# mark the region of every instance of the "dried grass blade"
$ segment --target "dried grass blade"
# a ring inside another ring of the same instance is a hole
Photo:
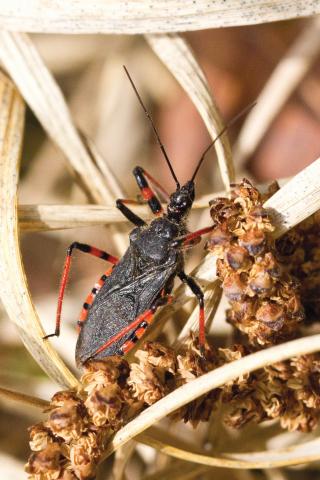
[[[40,231],[75,228],[128,222],[127,220],[115,206],[79,205],[18,205],[19,223],[20,228],[25,231]],[[131,207],[134,212],[142,218],[146,220],[153,218],[149,208],[145,205],[135,205]],[[208,208],[208,201],[219,194],[211,194],[201,198],[194,204],[193,209],[199,209]],[[167,206],[163,205],[164,209]]]
[[[310,21],[286,54],[278,64],[259,96],[257,100],[257,105],[248,115],[243,125],[235,146],[234,160],[237,167],[245,162],[254,152],[274,119],[290,96],[310,69],[318,57],[320,46],[320,17],[317,17]]]
[[[88,196],[98,203],[113,203],[112,183],[107,187],[107,179],[102,175],[100,170],[94,162],[91,153],[72,121],[68,108],[60,89],[42,60],[29,37],[22,33],[13,33],[2,30],[0,34],[0,58],[3,64],[14,80],[26,101],[37,117],[44,128],[52,139],[60,148],[66,156],[75,172],[78,179],[87,192]]]
[[[176,34],[169,34],[167,35],[149,35],[146,37],[151,47],[185,90],[190,97],[202,118],[207,128],[212,139],[216,138],[223,128],[223,124],[219,110],[209,90],[206,78],[192,51],[185,40],[180,36]],[[222,180],[226,191],[230,191],[230,183],[234,182],[234,169],[230,144],[229,143],[228,137],[225,133],[216,142],[214,146],[216,150]]]
[[[104,458],[108,457],[118,448],[160,420],[179,408],[212,390],[255,370],[279,361],[287,360],[292,357],[312,353],[320,350],[320,334],[318,334],[284,343],[249,355],[236,361],[230,363],[216,369],[182,386],[145,410],[137,417],[116,433],[111,442],[105,451]]]
[[[154,473],[145,476],[143,480],[192,480],[196,478],[200,478],[200,474],[201,475],[210,470],[210,467],[198,465],[197,464],[191,465],[187,463],[183,462],[175,462],[171,465],[161,470],[158,470]]]
[[[50,403],[48,401],[35,397],[18,392],[6,389],[7,388],[0,387],[0,398],[21,403],[30,406],[43,409],[49,406]]]
[[[219,453],[218,455],[208,456],[204,450],[202,453],[197,452],[192,448],[186,449],[179,439],[175,439],[174,445],[169,439],[164,440],[159,439],[156,431],[152,428],[152,432],[148,431],[138,436],[139,441],[166,454],[182,460],[201,464],[214,467],[218,467],[240,469],[266,469],[293,465],[304,464],[319,460],[320,456],[319,448],[320,444],[320,438],[314,440],[293,446],[275,450],[257,452],[241,453]]]
[[[264,205],[264,207],[270,209],[276,227],[275,236],[278,237],[320,209],[320,157],[303,170],[292,179],[272,196]]]
[[[0,230],[0,277],[1,289],[0,293],[2,301],[10,318],[17,326],[22,340],[35,359],[46,372],[62,386],[75,386],[77,381],[48,342],[42,340],[44,333],[31,299],[26,280],[19,247],[16,198],[19,173],[19,161],[23,135],[24,119],[24,103],[11,81],[5,75],[0,73],[0,211],[1,215]]]
[[[117,450],[115,454],[115,458],[113,463],[112,474],[112,480],[125,480],[125,470],[127,465],[131,458],[134,453],[136,446],[137,445],[135,441],[128,442],[122,447]]]
[[[205,0],[198,0],[194,2],[188,2],[184,0],[160,1],[146,0],[138,2],[134,0],[125,2],[97,0],[91,3],[86,0],[56,0],[52,3],[45,0],[30,0],[26,3],[19,0],[1,1],[0,17],[1,27],[11,30],[22,31],[52,33],[108,33],[127,34],[175,32],[263,23],[313,15],[320,12],[319,2],[315,0],[304,1],[300,0],[293,1],[281,0],[248,0],[244,2],[240,0],[216,0],[212,3]]]

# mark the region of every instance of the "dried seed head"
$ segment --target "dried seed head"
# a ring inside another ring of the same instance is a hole
[[[219,248],[228,246],[232,239],[232,235],[228,230],[226,224],[222,224],[213,230],[208,241],[206,245],[208,249],[217,253],[219,252]]]
[[[230,268],[237,271],[241,271],[248,269],[251,264],[250,258],[246,249],[242,247],[237,245],[233,245],[225,250],[225,261]]]
[[[257,320],[265,324],[272,330],[278,331],[282,328],[285,321],[285,314],[284,307],[270,302],[264,302],[261,306],[257,311],[256,316]]]
[[[48,444],[53,442],[53,436],[50,431],[49,428],[45,427],[43,423],[39,423],[29,428],[30,440],[29,444],[32,451],[39,451],[44,449]]]
[[[61,472],[63,461],[64,463],[65,459],[62,454],[61,446],[57,443],[49,443],[44,449],[31,455],[27,464],[25,467],[25,471],[30,474],[36,475],[47,474],[47,480],[51,479],[54,480],[59,478]]]
[[[255,228],[248,231],[242,235],[239,239],[239,245],[245,248],[251,256],[256,256],[262,254],[265,248],[266,237],[264,231]]]
[[[261,299],[272,294],[274,287],[274,282],[270,274],[266,271],[265,266],[257,263],[252,266],[252,268],[249,275],[248,284],[249,289],[246,293],[251,296],[258,295]]]
[[[61,396],[59,396],[59,400],[54,397],[52,404],[55,405],[60,405],[51,410],[48,420],[45,425],[50,429],[53,434],[62,438],[66,441],[79,438],[84,430],[86,429],[87,422],[86,411],[82,402],[80,399],[75,399],[72,394],[69,399],[66,395],[62,395],[65,399],[62,405],[61,402]]]
[[[97,386],[102,385],[106,385],[110,383],[116,383],[121,386],[125,385],[129,372],[129,363],[120,356],[111,356],[100,360],[92,360],[85,363],[85,371],[81,379],[85,386],[91,390]]]
[[[167,371],[173,373],[176,371],[177,363],[176,358],[176,354],[174,350],[168,347],[164,346],[157,342],[147,342],[144,346],[144,350],[140,350],[136,353],[136,357],[139,359],[140,363],[150,364],[151,365]]]
[[[76,476],[80,480],[92,480],[96,477],[97,469],[97,464],[96,460],[88,451],[85,443],[81,443],[73,444],[70,449],[70,458],[71,466]]]
[[[120,414],[123,405],[123,401],[120,387],[118,385],[110,384],[105,387],[100,387],[93,390],[88,396],[85,402],[86,407],[93,423],[95,425],[100,427],[106,424],[113,425],[121,421]]]
[[[226,277],[223,282],[223,289],[226,296],[229,300],[234,301],[240,301],[245,298],[246,284],[239,273],[234,273],[227,276]]]

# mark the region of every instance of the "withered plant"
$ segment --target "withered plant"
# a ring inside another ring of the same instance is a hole
[[[320,158],[279,187],[259,189],[249,180],[245,165],[279,111],[314,62],[319,51],[319,18],[308,20],[302,31],[278,65],[239,134],[233,159],[227,134],[215,144],[224,191],[198,197],[194,205],[215,227],[192,274],[201,285],[205,293],[207,340],[204,356],[198,349],[198,307],[192,304],[192,294],[183,286],[176,288],[173,305],[157,313],[156,320],[134,352],[126,358],[113,357],[86,363],[83,372],[74,373],[66,364],[70,348],[64,344],[64,353],[58,354],[59,342],[43,341],[45,316],[52,323],[52,312],[39,316],[30,295],[20,248],[20,231],[49,231],[99,225],[107,226],[116,248],[123,252],[127,241],[127,229],[114,203],[114,198],[126,196],[114,173],[116,167],[107,163],[97,151],[90,138],[75,126],[64,96],[38,51],[42,41],[21,32],[64,33],[143,33],[150,47],[187,93],[198,110],[212,138],[216,137],[223,124],[204,75],[185,39],[173,32],[278,20],[320,13],[317,2],[308,2],[299,9],[285,2],[265,6],[253,0],[247,6],[233,0],[209,4],[200,0],[188,9],[179,0],[170,7],[152,2],[88,5],[83,0],[52,5],[42,1],[26,6],[14,1],[0,7],[3,30],[0,34],[0,57],[6,73],[0,73],[1,160],[0,193],[0,263],[1,297],[8,316],[17,327],[23,343],[36,361],[57,386],[55,395],[31,396],[0,387],[0,396],[11,404],[19,403],[37,408],[38,421],[29,429],[31,454],[25,469],[31,480],[91,479],[97,477],[102,462],[115,453],[111,472],[116,480],[126,479],[125,470],[141,456],[143,478],[224,478],[224,468],[232,469],[232,478],[239,479],[241,469],[261,469],[267,478],[269,469],[309,463],[320,459],[317,432],[319,417],[319,336],[317,328],[319,308],[319,258]],[[18,202],[19,161],[23,148],[25,101],[31,109],[48,135],[62,151],[77,183],[73,204],[58,205],[53,193],[55,177],[51,179],[50,205],[41,203],[30,205]],[[106,45],[99,36],[90,47],[89,36],[83,42],[81,55],[71,57],[75,67]],[[104,64],[105,85],[107,92],[115,89],[120,76],[113,74],[122,61]],[[132,146],[125,149],[126,160],[119,164],[118,179],[127,175],[129,158],[135,152]],[[137,49],[135,63],[140,66],[154,61],[152,53]],[[150,214],[143,204],[134,209],[142,217],[148,219]],[[154,448],[156,462],[147,458],[145,445]],[[112,125],[110,111],[107,117],[107,127]],[[282,431],[292,432],[283,441]],[[101,59],[95,56],[95,69]],[[84,116],[90,116],[90,104]],[[163,74],[164,86],[169,77]],[[235,185],[235,169],[239,180]]]

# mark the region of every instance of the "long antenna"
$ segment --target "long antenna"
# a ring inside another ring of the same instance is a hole
[[[191,179],[192,182],[196,176],[201,165],[206,155],[215,143],[226,131],[229,128],[240,118],[246,114],[249,110],[255,106],[257,102],[255,100],[254,102],[245,107],[241,112],[231,119],[231,120],[220,132],[204,151],[200,158],[200,159]]]
[[[151,116],[147,110],[142,100],[132,79],[125,65],[123,65],[123,67],[129,80],[136,95],[141,106],[144,111],[145,114],[150,122],[158,143],[172,175],[176,183],[177,188],[180,188],[180,184],[177,178],[170,161],[165,149],[165,148],[160,138]]]

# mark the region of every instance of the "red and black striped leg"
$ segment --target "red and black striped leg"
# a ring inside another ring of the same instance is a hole
[[[100,278],[86,298],[82,308],[78,322],[77,322],[79,329],[83,326],[82,325],[86,319],[87,318],[89,309],[93,302],[93,301],[97,294],[104,284],[108,276],[110,276],[112,272],[113,268],[113,266],[106,271],[104,273]]]
[[[136,176],[135,171],[138,169],[141,174],[142,175],[146,177],[150,182],[156,192],[162,196],[166,203],[170,201],[170,197],[169,193],[165,190],[159,182],[144,169],[141,167],[136,167],[134,171],[134,175]]]
[[[208,233],[214,229],[214,225],[209,227],[204,228],[188,234],[174,240],[171,244],[172,247],[180,247],[178,246],[188,247],[197,243],[200,241],[201,236],[207,233]]]
[[[205,326],[204,303],[204,295],[201,289],[198,285],[193,278],[187,275],[182,270],[178,275],[181,280],[187,285],[188,285],[191,290],[196,296],[198,300],[199,306],[199,345],[202,356],[204,356],[205,336]]]
[[[68,248],[61,281],[60,285],[57,308],[56,317],[56,323],[55,332],[51,334],[45,336],[44,339],[54,336],[59,336],[60,332],[61,315],[63,299],[71,265],[71,260],[72,254],[74,249],[77,249],[85,253],[87,253],[109,262],[114,265],[118,263],[118,258],[111,255],[104,251],[92,246],[85,244],[77,242],[73,242]]]
[[[153,191],[150,187],[146,178],[147,176],[156,186],[168,199],[168,193],[148,174],[140,167],[138,166],[134,168],[133,173],[137,182],[143,198],[148,204],[152,212],[157,216],[162,214],[163,210],[161,204],[159,200]]]
[[[144,333],[146,329],[152,322],[157,308],[171,302],[172,298],[169,294],[165,297],[162,297],[156,300],[154,304],[147,310],[140,315],[132,322],[128,326],[124,328],[117,334],[112,337],[99,348],[92,356],[93,357],[100,353],[125,336],[129,332],[133,331],[128,340],[122,345],[121,349],[121,353],[124,354],[128,353],[133,347],[138,340]]]

